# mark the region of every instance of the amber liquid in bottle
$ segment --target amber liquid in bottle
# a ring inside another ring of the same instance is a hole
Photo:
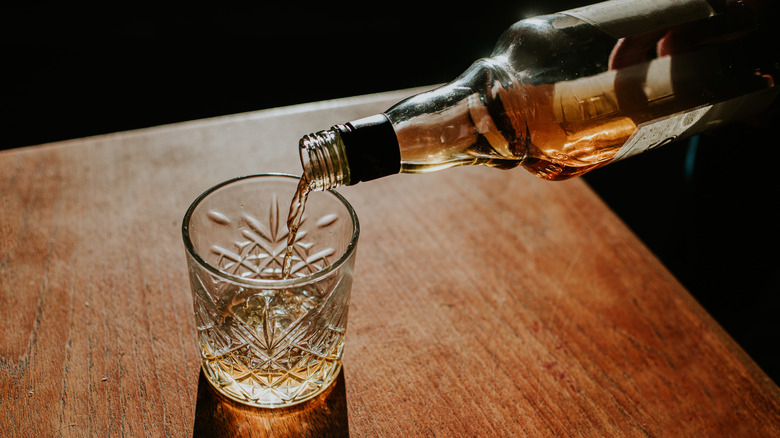
[[[576,176],[615,160],[623,154],[621,150],[640,128],[658,131],[640,146],[644,150],[710,129],[736,115],[743,116],[751,107],[760,108],[777,94],[772,74],[767,73],[756,42],[747,38],[732,17],[707,20],[657,33],[659,38],[625,55],[636,59],[636,50],[645,50],[643,60],[620,64],[620,59],[609,59],[606,55],[618,53],[614,40],[589,24],[565,15],[551,15],[532,22],[521,22],[508,32],[496,50],[499,54],[476,63],[457,80],[436,90],[413,97],[385,112],[395,127],[401,151],[402,173],[425,173],[461,165],[480,165],[501,168],[523,167],[545,180],[561,180]],[[669,34],[696,34],[696,41],[671,42]],[[441,110],[420,112],[414,108],[438,106]],[[550,70],[551,65],[561,65],[559,70]],[[678,130],[666,132],[676,124]]]
[[[381,114],[361,119],[304,137],[299,145],[304,173],[310,179],[312,190],[322,190],[399,173],[426,173],[463,165],[478,165],[506,169],[521,166],[545,180],[561,180],[577,176],[604,165],[760,112],[773,102],[780,88],[775,82],[780,70],[780,57],[770,41],[777,40],[771,25],[760,21],[762,14],[744,2],[614,0],[577,9],[518,21],[504,33],[490,57],[477,61],[453,82],[402,101]]]

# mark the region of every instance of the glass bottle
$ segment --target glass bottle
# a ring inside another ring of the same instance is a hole
[[[324,190],[399,173],[426,173],[462,165],[480,165],[506,169],[522,166],[543,179],[556,180],[570,178],[607,164],[759,112],[771,104],[778,93],[777,77],[780,61],[777,44],[759,17],[770,17],[776,2],[717,0],[613,0],[585,7],[519,21],[503,33],[490,57],[477,61],[458,78],[442,87],[405,99],[382,113],[302,137],[298,148],[309,190]]]

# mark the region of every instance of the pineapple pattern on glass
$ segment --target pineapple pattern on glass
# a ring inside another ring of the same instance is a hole
[[[289,276],[304,276],[318,271],[328,264],[329,257],[335,253],[333,248],[314,248],[314,243],[306,241],[306,229],[298,231],[293,242],[288,242],[289,231],[284,221],[281,221],[278,198],[274,195],[266,224],[248,214],[243,214],[240,219],[244,224],[240,230],[242,239],[231,243],[229,247],[213,245],[212,252],[218,256],[217,266],[224,272],[245,278],[278,280],[283,278],[284,258],[289,244],[292,248],[292,265]],[[231,219],[219,212],[212,210],[207,213],[211,221],[226,225],[232,223]],[[334,214],[326,214],[317,220],[315,226],[320,228],[332,225],[339,217]],[[302,226],[306,218],[302,217],[299,226]]]

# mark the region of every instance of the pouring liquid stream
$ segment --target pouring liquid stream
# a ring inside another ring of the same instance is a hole
[[[298,231],[302,220],[306,202],[310,191],[307,179],[303,176],[299,183],[296,191],[293,197],[287,219],[288,234],[286,251],[283,262],[282,279],[289,279],[292,273],[294,251],[294,244],[296,240]]]

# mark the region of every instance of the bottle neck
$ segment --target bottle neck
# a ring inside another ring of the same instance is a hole
[[[308,182],[310,190],[322,191],[349,184],[350,174],[343,143],[336,129],[326,130],[304,136],[299,143],[299,153],[303,171],[303,178]]]
[[[344,185],[351,185],[398,173],[401,161],[398,142],[392,123],[383,113],[341,125],[335,125],[329,130],[303,136],[299,143],[299,152],[305,178],[309,183],[310,190],[328,190]]]

